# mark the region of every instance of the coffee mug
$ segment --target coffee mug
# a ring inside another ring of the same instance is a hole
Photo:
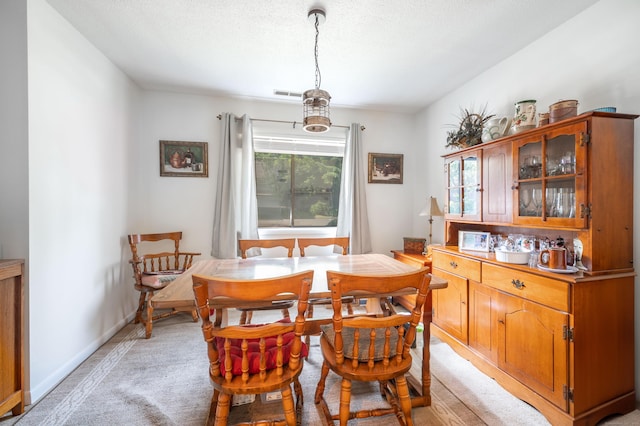
[[[567,268],[566,255],[566,250],[561,247],[553,247],[541,251],[540,254],[539,261],[540,265],[548,268],[553,269],[563,270]]]

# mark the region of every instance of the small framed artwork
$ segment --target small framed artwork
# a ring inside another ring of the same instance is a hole
[[[160,176],[185,177],[208,177],[208,142],[194,142],[174,141],[160,140]]]
[[[399,184],[403,184],[403,154],[368,153],[368,183],[376,183]]]
[[[459,231],[458,242],[459,250],[479,251],[484,252],[490,252],[490,242],[491,236],[490,232],[479,232],[463,231]]]

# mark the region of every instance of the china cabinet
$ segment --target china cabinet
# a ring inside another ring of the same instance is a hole
[[[23,273],[24,264],[23,260],[0,260],[0,346],[1,350],[0,357],[0,416],[9,411],[14,415],[20,415],[24,410],[24,333],[23,329],[24,291]]]
[[[610,415],[635,410],[634,333],[633,200],[634,115],[592,112],[453,153],[445,156],[446,189],[448,197],[457,201],[448,205],[449,213],[445,218],[445,246],[433,248],[432,274],[448,279],[449,287],[434,293],[432,332],[517,397],[537,408],[554,425],[591,425]],[[458,250],[459,230],[489,232],[493,235],[521,234],[533,236],[537,239],[564,240],[570,250],[573,240],[583,246],[582,261],[586,270],[551,272],[528,266],[497,261],[494,253]],[[475,216],[463,214],[467,195],[482,207]],[[470,157],[478,168],[471,179],[461,171]],[[509,214],[492,214],[504,207],[508,207]],[[473,176],[481,176],[482,180],[472,183]],[[475,184],[475,193],[465,190]]]

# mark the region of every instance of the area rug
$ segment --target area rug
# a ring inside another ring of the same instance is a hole
[[[155,323],[151,339],[144,339],[144,328],[140,325],[128,324],[45,397],[20,417],[0,417],[0,426],[61,425],[203,425],[206,419],[212,390],[208,377],[208,361],[199,323],[192,322],[189,316],[178,315]],[[532,407],[504,391],[497,383],[480,372],[435,337],[431,339],[432,392],[432,406],[413,409],[415,425],[549,425],[546,419]],[[322,363],[317,338],[311,342],[311,354],[305,364],[301,379],[304,396],[303,425],[325,425],[319,408],[312,402]],[[271,416],[280,417],[281,408],[280,401],[268,401],[263,394],[252,403],[232,408],[230,421],[235,422]],[[352,405],[365,408],[381,401],[376,386],[354,384]],[[330,373],[325,393],[331,407],[337,407],[340,384]],[[370,426],[396,424],[395,417],[352,420],[349,424]]]

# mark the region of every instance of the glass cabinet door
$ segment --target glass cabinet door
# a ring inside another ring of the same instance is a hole
[[[461,183],[462,179],[461,177],[462,163],[461,158],[455,158],[445,163],[445,170],[447,185],[447,190],[445,208],[445,214],[458,217],[462,215],[462,201],[461,191],[462,187]]]
[[[556,226],[582,228],[587,226],[588,212],[586,196],[586,146],[587,140],[586,123],[584,122],[551,131],[545,134],[521,139],[515,143],[514,165],[516,177],[514,187],[514,223],[538,225],[546,223]]]
[[[480,164],[481,160],[481,150],[475,150],[458,156],[449,158],[445,163],[445,170],[447,186],[447,190],[446,194],[447,198],[445,206],[446,208],[445,217],[452,218],[480,221],[481,217],[480,178],[481,168]]]

